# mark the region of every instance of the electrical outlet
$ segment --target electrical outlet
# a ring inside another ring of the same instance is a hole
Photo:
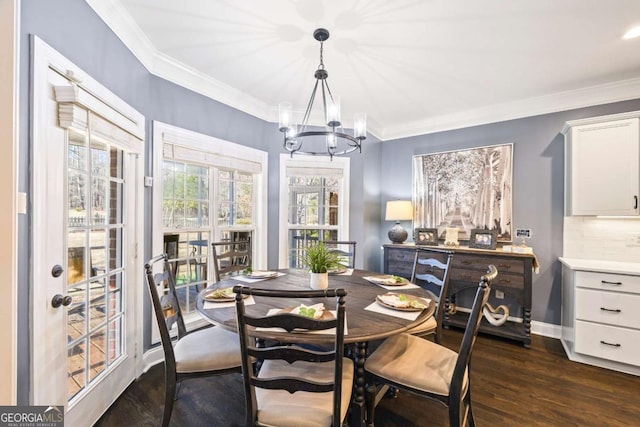
[[[499,290],[495,290],[495,295],[496,299],[504,299],[504,292]]]
[[[640,246],[640,232],[630,232],[632,233],[628,233],[626,242],[627,242],[626,246],[630,246],[634,247],[636,246]]]

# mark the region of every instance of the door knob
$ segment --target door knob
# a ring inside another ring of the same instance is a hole
[[[58,308],[62,305],[63,306],[67,306],[71,304],[72,300],[73,300],[71,296],[62,296],[61,294],[57,294],[52,298],[51,303],[52,307],[57,308]]]
[[[64,271],[64,269],[59,265],[54,265],[52,268],[51,273],[54,278],[56,278],[60,276]]]

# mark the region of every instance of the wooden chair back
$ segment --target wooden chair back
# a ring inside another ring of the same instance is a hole
[[[474,301],[459,350],[457,359],[450,385],[449,400],[449,411],[459,411],[464,405],[462,404],[464,396],[464,379],[469,367],[472,352],[482,318],[483,314],[483,310],[488,300],[491,290],[491,284],[498,274],[497,268],[493,265],[489,265],[487,273],[481,277],[476,293]],[[449,419],[460,419],[459,414],[457,414]],[[455,403],[460,401],[460,405]]]
[[[326,247],[332,252],[338,254],[342,259],[341,263],[346,267],[351,269],[355,268],[356,246],[356,241],[351,241],[327,240],[323,242]]]
[[[453,258],[453,252],[444,250],[440,250],[433,248],[417,248],[415,254],[411,277],[411,282],[417,284],[433,293],[437,299],[438,303],[434,317],[437,323],[434,341],[439,344],[442,337],[442,326],[445,315],[448,309],[448,304],[447,295],[449,284],[450,269]]]
[[[344,347],[345,302],[346,290],[339,289],[291,291],[254,288],[236,285],[233,290],[235,293],[236,309],[242,356],[242,365],[247,414],[246,426],[257,424],[258,416],[255,388],[286,390],[290,393],[301,391],[316,393],[333,392],[333,426],[340,426],[342,380]],[[253,316],[246,313],[243,295],[252,295],[256,297],[281,298],[297,300],[308,299],[313,301],[308,305],[332,298],[336,298],[336,316],[325,320],[321,319],[317,320],[290,313],[281,313],[270,315]],[[302,329],[311,331],[335,329],[334,350],[320,351],[292,345],[278,345],[259,349],[251,338],[251,328],[281,328],[290,333],[295,329]],[[258,377],[252,367],[252,360],[284,360],[290,364],[296,361],[303,361],[317,363],[334,362],[334,380],[330,383],[318,383],[307,378],[291,376],[266,379]]]
[[[240,272],[252,266],[252,249],[250,240],[243,240],[241,241],[231,241],[215,242],[211,243],[212,248],[214,275],[216,281],[220,281],[222,276]]]
[[[175,371],[175,357],[170,332],[174,324],[177,324],[178,338],[179,339],[186,335],[186,329],[179,302],[176,292],[175,276],[167,254],[163,254],[153,258],[146,263],[144,267],[149,291],[160,335],[166,362],[168,369]],[[158,273],[153,274],[153,268],[155,263],[163,262],[163,271]],[[158,289],[159,285],[163,289],[167,290],[166,294],[160,295]]]

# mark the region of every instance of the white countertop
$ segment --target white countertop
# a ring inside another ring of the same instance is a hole
[[[627,262],[607,261],[587,259],[566,258],[560,257],[559,259],[562,264],[574,270],[601,272],[625,274],[640,275],[640,263]]]

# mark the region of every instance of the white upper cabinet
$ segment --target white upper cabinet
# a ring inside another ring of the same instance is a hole
[[[640,214],[639,204],[640,188],[640,142],[639,123],[640,111],[572,121],[567,122],[562,131],[565,137],[565,215],[593,215],[632,216]]]

